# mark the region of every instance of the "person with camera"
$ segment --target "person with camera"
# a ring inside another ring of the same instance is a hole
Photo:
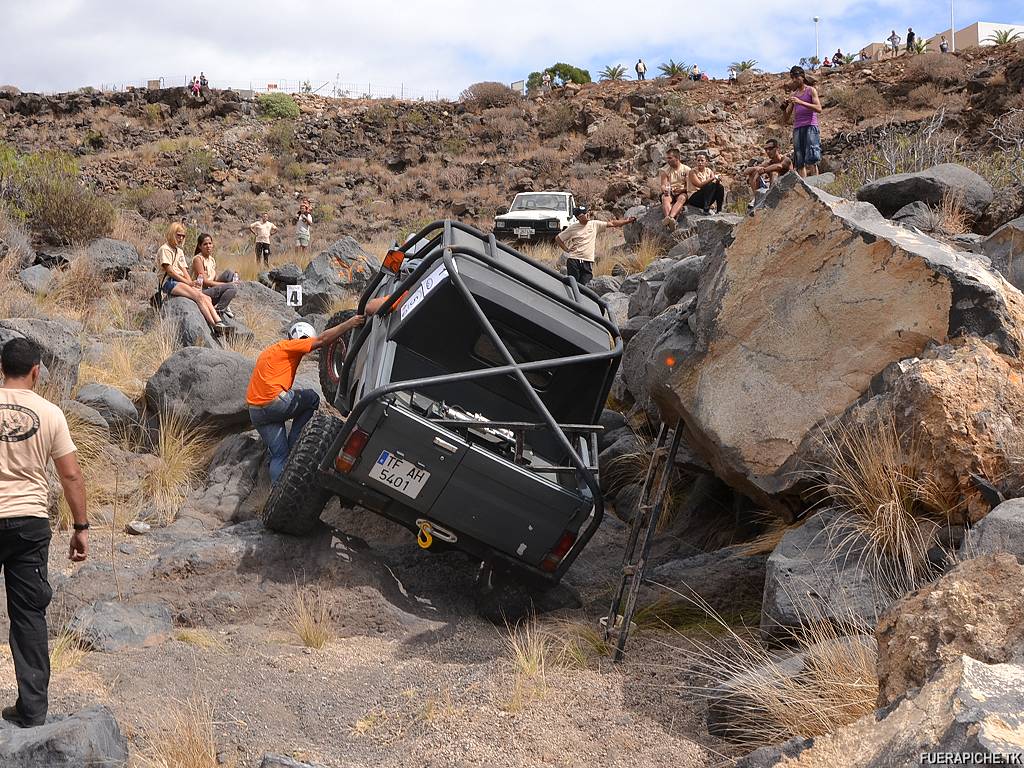
[[[296,217],[296,245],[301,251],[305,252],[310,245],[311,235],[311,227],[313,223],[310,202],[307,198],[301,202],[299,211]]]
[[[74,521],[68,556],[72,562],[82,562],[88,557],[88,528],[85,485],[66,419],[61,409],[33,391],[40,379],[41,357],[39,346],[26,338],[13,338],[2,347],[0,363],[4,379],[0,392],[0,563],[5,579],[10,628],[9,641],[17,685],[16,703],[2,709],[2,719],[22,728],[40,726],[46,721],[50,672],[46,611],[53,595],[48,579],[48,557],[50,541],[48,463],[52,460]]]

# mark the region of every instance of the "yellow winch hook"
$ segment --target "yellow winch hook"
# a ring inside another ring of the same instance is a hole
[[[416,540],[419,546],[424,549],[428,549],[432,545],[433,537],[431,531],[431,526],[429,522],[423,521],[420,524]]]

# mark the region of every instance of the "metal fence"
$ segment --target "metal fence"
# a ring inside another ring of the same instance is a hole
[[[389,85],[371,82],[346,82],[335,79],[324,81],[305,78],[264,78],[245,81],[235,80],[221,80],[210,76],[209,84],[211,88],[249,91],[260,93],[274,92],[293,93],[314,93],[331,97],[418,100],[435,100],[450,98],[450,94],[440,90],[424,90],[411,87],[405,84]],[[165,88],[190,85],[193,75],[171,75],[114,83],[100,84],[101,91],[120,91],[130,88],[145,88],[159,81],[159,87]]]

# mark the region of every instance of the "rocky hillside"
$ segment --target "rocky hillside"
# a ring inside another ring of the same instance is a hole
[[[0,138],[23,152],[56,148],[76,156],[84,179],[117,204],[139,212],[156,230],[169,218],[183,218],[228,240],[264,209],[277,221],[291,220],[298,195],[315,199],[318,241],[327,244],[343,233],[365,238],[451,214],[489,227],[491,217],[518,190],[567,187],[582,199],[616,214],[650,197],[650,183],[668,147],[679,146],[686,155],[707,148],[724,177],[736,181],[768,135],[780,136],[788,147],[788,131],[780,122],[784,76],[745,73],[738,84],[657,79],[644,82],[607,82],[555,90],[550,96],[521,100],[510,98],[451,103],[344,100],[299,95],[297,118],[260,118],[256,104],[227,91],[212,91],[194,100],[182,89],[108,94],[80,92],[47,97],[7,90],[0,94]],[[1004,168],[990,159],[996,148],[988,131],[996,117],[1020,103],[1024,54],[1010,48],[864,63],[820,73],[825,157],[822,170],[840,174],[838,191],[848,191],[877,176],[910,169],[925,150],[975,166],[1006,194],[983,227],[989,230],[1020,212],[1021,198],[1013,193]],[[889,146],[895,135],[907,138],[932,120],[939,109],[942,123],[930,126],[930,145],[908,153]],[[747,192],[737,189],[734,200],[741,207]]]

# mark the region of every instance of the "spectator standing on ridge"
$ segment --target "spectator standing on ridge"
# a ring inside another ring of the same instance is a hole
[[[571,211],[578,220],[569,226],[555,237],[555,242],[567,255],[566,270],[568,275],[575,278],[580,285],[585,285],[592,279],[598,233],[609,227],[617,228],[636,221],[635,217],[607,222],[591,219],[587,206],[581,205]]]
[[[949,45],[944,35],[943,35],[940,42],[939,47],[941,53],[948,53],[949,49]]]
[[[668,151],[665,165],[659,170],[659,183],[664,217],[662,222],[668,229],[675,229],[677,217],[686,203],[687,195],[687,176],[691,169],[681,162],[679,150],[674,148]]]
[[[789,172],[793,167],[792,161],[788,156],[781,153],[779,142],[772,137],[765,142],[764,147],[767,157],[766,161],[749,168],[747,172],[747,180],[752,192],[752,197],[747,210],[754,208],[757,202],[757,193],[763,188],[770,188],[782,174]],[[765,177],[768,183],[762,188],[762,181]]]
[[[311,227],[313,223],[313,219],[311,213],[309,200],[305,199],[301,202],[299,211],[296,217],[296,244],[304,253],[309,246],[311,238]]]
[[[907,55],[913,55],[916,51],[916,36],[912,28],[908,27],[905,50]]]
[[[203,233],[199,235],[192,263],[192,272],[204,295],[208,296],[213,303],[216,311],[223,316],[234,317],[233,311],[228,306],[237,293],[238,274],[230,270],[226,270],[221,274],[217,276],[216,267],[216,261],[213,255],[214,243],[211,235]]]
[[[188,298],[195,302],[204,318],[216,334],[223,333],[228,326],[222,320],[209,297],[201,291],[201,283],[190,275],[189,265],[182,248],[186,235],[186,228],[179,222],[174,222],[168,228],[164,243],[160,247],[157,254],[157,268],[162,276],[160,289],[166,297],[181,296]]]
[[[191,83],[190,88],[193,96],[197,98],[200,94],[201,89],[200,84],[198,79],[194,76]]]
[[[365,316],[357,315],[327,330],[318,337],[313,327],[308,322],[296,321],[289,330],[288,339],[277,342],[263,351],[257,359],[248,387],[246,397],[251,422],[259,433],[268,450],[271,483],[275,484],[284,468],[291,449],[300,436],[303,428],[318,408],[320,397],[313,389],[294,388],[296,371],[303,357],[311,351],[332,344],[350,330],[364,324]],[[368,301],[366,311],[370,315],[375,314],[388,298],[384,297]],[[288,420],[292,422],[290,431],[286,426]]]
[[[692,207],[701,208],[704,215],[709,215],[711,204],[715,206],[715,213],[721,213],[724,202],[725,191],[721,179],[709,165],[709,158],[707,152],[699,152],[696,157],[696,166],[690,170],[687,176],[687,182],[688,196],[686,204]]]
[[[689,77],[691,81],[699,81],[700,79],[701,71],[696,62],[692,67]]]
[[[900,36],[896,34],[895,30],[892,30],[891,35],[887,39],[891,47],[893,53],[893,57],[897,56],[899,52],[899,47],[901,40]]]
[[[0,359],[4,382],[0,390],[0,562],[5,579],[10,628],[9,641],[17,685],[17,700],[2,710],[3,719],[23,729],[44,724],[47,715],[50,668],[46,611],[53,595],[47,572],[51,533],[48,512],[48,463],[52,459],[74,521],[68,556],[72,562],[83,562],[88,556],[88,527],[85,486],[64,412],[32,390],[39,381],[41,365],[40,347],[28,339],[16,338],[4,345]]]
[[[200,86],[202,90],[208,88],[208,81],[203,71],[201,71],[199,78]]]
[[[790,80],[788,87],[792,92],[785,107],[787,117],[792,116],[793,122],[793,163],[798,173],[803,177],[818,174],[818,163],[821,158],[819,115],[822,109],[818,93],[814,85],[815,80],[807,75],[801,66],[793,66],[790,71]]]
[[[635,65],[635,69],[638,81],[644,81],[647,68],[641,57]]]
[[[547,94],[551,92],[552,82],[551,74],[549,72],[545,71],[542,76],[541,82],[542,84],[542,93]]]
[[[250,224],[250,231],[255,235],[255,252],[257,265],[262,260],[263,265],[269,265],[271,236],[279,229],[269,220],[268,214],[260,213],[258,221]]]

